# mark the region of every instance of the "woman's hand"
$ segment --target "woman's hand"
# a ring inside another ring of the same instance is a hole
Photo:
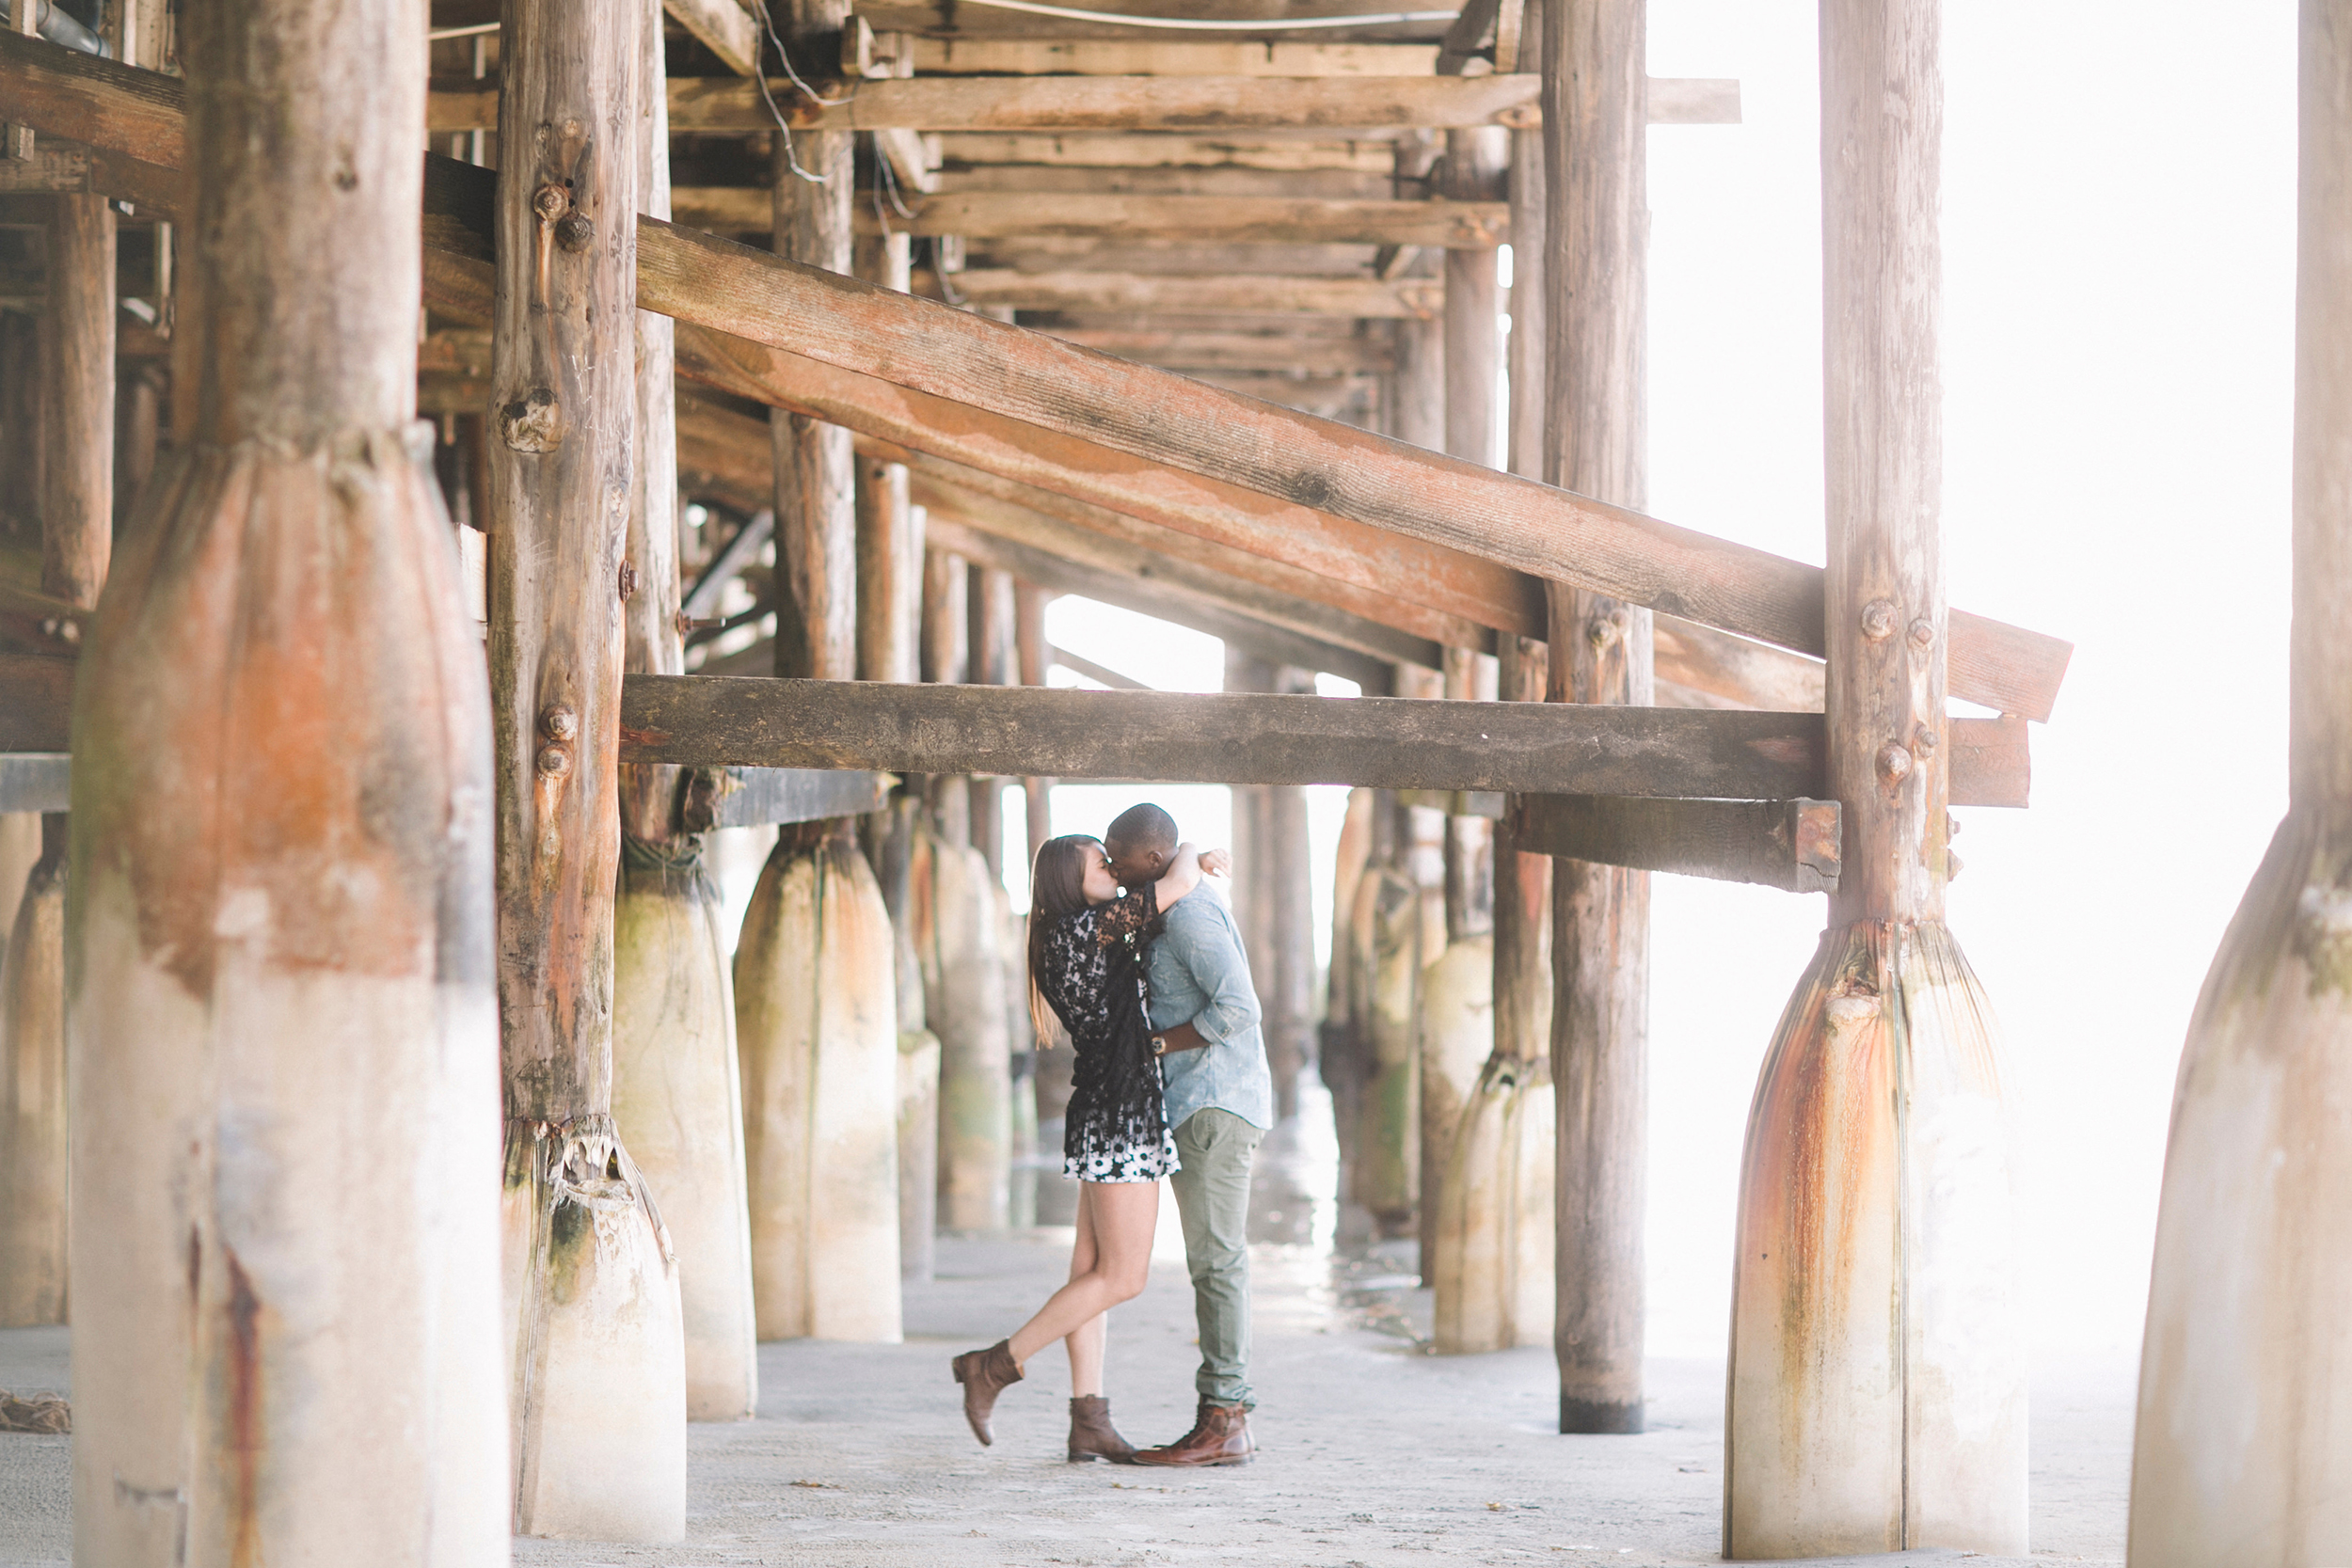
[[[1205,876],[1229,877],[1232,869],[1232,857],[1229,850],[1222,848],[1215,848],[1200,853],[1199,857],[1200,869]]]

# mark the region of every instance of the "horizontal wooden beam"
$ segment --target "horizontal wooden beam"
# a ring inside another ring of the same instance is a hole
[[[1823,721],[1820,715],[1692,712],[1585,705],[1109,691],[1013,687],[911,685],[629,675],[623,686],[623,762],[843,768],[898,771],[1257,784],[1348,784],[1391,788],[1454,788],[1660,796],[1693,793],[1756,800],[1800,795],[1822,774]]]
[[[1342,140],[1187,135],[1162,134],[951,133],[939,135],[943,167],[1011,166],[1099,169],[1226,167],[1279,172],[1338,171],[1375,176],[1393,176],[1394,148],[1391,138],[1364,135]]]
[[[1182,372],[1268,372],[1303,375],[1389,372],[1395,368],[1394,347],[1384,340],[1359,336],[1306,338],[1246,332],[1209,332],[1050,326],[1042,329],[1054,336],[1102,352]]]
[[[972,238],[1046,236],[1104,240],[1184,240],[1210,243],[1406,245],[1438,248],[1484,249],[1508,242],[1508,203],[1492,201],[1322,199],[1270,197],[1152,196],[1024,191],[943,193],[913,203],[911,218],[889,217],[887,226],[921,236],[958,235]],[[763,188],[682,186],[673,191],[673,220],[681,226],[724,233],[761,232],[772,224],[772,194]],[[862,205],[856,214],[861,230],[881,231],[884,220]]]
[[[1197,589],[1113,572],[976,529],[944,514],[927,520],[927,544],[1055,592],[1089,598],[1193,629],[1263,661],[1338,674],[1383,695],[1393,688],[1392,663],[1250,614]]]
[[[1949,722],[1951,804],[2022,808],[2028,807],[2031,777],[2029,736],[2026,721],[2015,715],[1994,719],[1955,719]]]
[[[951,275],[941,284],[959,300],[977,306],[1074,312],[1105,311],[1208,316],[1310,314],[1368,319],[1435,319],[1442,310],[1443,286],[1437,279],[1258,276],[1169,276],[1089,272],[1024,272],[1008,269],[975,269]]]
[[[1526,128],[1540,124],[1540,76],[1530,74],[1473,76],[1406,75],[1275,78],[1254,75],[924,77],[816,83],[823,102],[814,102],[787,79],[771,80],[767,89],[793,130],[1039,133],[1232,133],[1469,128],[1488,125]],[[672,134],[748,134],[771,131],[775,122],[756,83],[734,78],[672,78],[668,87]],[[1650,121],[1670,124],[1738,122],[1738,82],[1652,79]],[[497,129],[498,91],[495,84],[436,90],[428,96],[428,131],[437,135]],[[715,14],[726,0],[707,0]]]
[[[1820,569],[1349,427],[1291,411],[668,224],[639,219],[639,307],[1045,429],[1153,465],[1181,470],[1751,637],[1818,657],[1825,636]],[[1950,689],[1955,697],[2035,719],[2047,718],[2072,649],[2065,641],[1954,610],[1948,619]],[[445,255],[425,266],[426,290],[485,300],[495,175],[427,155],[427,244]],[[14,116],[49,130],[18,104],[19,84],[38,75],[81,83],[78,137],[123,150],[120,124],[83,111],[127,78],[153,77],[124,98],[141,121],[153,119],[157,76],[13,35],[0,36],[0,80]],[[135,149],[153,159],[157,142]]]
[[[1157,31],[1123,40],[1097,40],[915,36],[911,42],[916,76],[1134,75],[1285,77],[1431,76],[1437,64],[1438,45],[1425,43],[1329,43],[1311,41],[1234,41]]]
[[[1504,817],[1509,845],[1515,849],[1606,864],[1764,885],[1796,893],[1835,892],[1840,871],[1841,813],[1838,802],[1816,800],[1655,800],[1568,795],[1519,795]]]

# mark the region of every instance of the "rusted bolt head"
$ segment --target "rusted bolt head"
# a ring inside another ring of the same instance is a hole
[[[1891,741],[1880,749],[1876,758],[1877,769],[1883,780],[1891,783],[1901,781],[1912,770],[1913,759],[1911,752],[1899,743]]]
[[[1909,636],[1913,644],[1923,651],[1931,647],[1934,640],[1934,626],[1930,619],[1922,617],[1914,620],[1909,626]]]
[[[569,748],[561,744],[551,743],[541,748],[536,755],[536,768],[540,774],[551,778],[561,778],[569,772],[571,765],[571,755]]]
[[[570,209],[570,194],[561,185],[550,182],[538,187],[532,198],[532,210],[543,222],[553,222]]]
[[[1864,609],[1861,618],[1861,627],[1866,638],[1872,641],[1879,641],[1890,635],[1895,627],[1896,613],[1894,605],[1888,600],[1880,599],[1869,602]]]
[[[560,741],[571,739],[578,732],[577,715],[567,707],[558,705],[551,705],[543,711],[540,721],[542,730],[549,738]]]
[[[633,597],[638,586],[638,573],[632,562],[623,559],[618,567],[618,595],[624,602]]]
[[[577,253],[587,248],[594,237],[593,223],[583,214],[574,212],[563,217],[555,226],[555,236],[558,245],[568,252]]]
[[[1931,726],[1923,723],[1915,726],[1911,748],[1917,753],[1923,756],[1932,755],[1938,745],[1938,737]]]

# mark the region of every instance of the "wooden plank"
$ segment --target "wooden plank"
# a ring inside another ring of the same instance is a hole
[[[1805,793],[1797,786],[1819,777],[1823,731],[1819,716],[1360,698],[1103,691],[1018,687],[899,686],[751,679],[634,676],[623,695],[626,759],[720,766],[828,767],[938,773],[978,772],[1079,779],[1142,778],[1234,784],[1349,784],[1386,787],[1677,796],[1696,790],[1730,798],[1776,799]]]
[[[977,306],[1035,310],[1134,312],[1215,316],[1298,313],[1373,319],[1434,319],[1442,308],[1442,285],[1433,279],[1246,276],[1200,277],[1072,271],[1038,273],[993,269],[975,269],[952,276],[957,298]]]
[[[72,697],[76,660],[31,655],[0,655],[0,691],[6,694],[0,705],[0,752],[53,752],[68,751]]]
[[[1239,131],[1314,131],[1507,124],[1529,118],[1539,88],[1535,76],[1391,76],[1271,79],[1253,76],[915,78],[817,85],[833,104],[814,104],[786,81],[772,82],[771,89],[794,129],[1037,132],[1179,132],[1195,135]],[[672,132],[746,133],[773,127],[756,83],[719,78],[677,78],[671,83]],[[437,131],[490,128],[446,123],[437,110],[429,128]]]
[[[914,36],[911,43],[917,76],[1149,75],[1318,78],[1344,76],[1431,76],[1438,54],[1437,45],[1424,43],[1331,43],[1304,40],[1244,41],[1158,33],[1102,40]]]
[[[920,300],[797,267],[724,241],[647,219],[640,221],[639,307],[918,390],[1272,498],[1479,557],[1541,578],[1570,581],[1773,644],[1818,655],[1822,645],[1820,570],[1505,475],[1414,451],[1364,432],[1269,406]],[[2063,641],[1955,610],[1948,623],[1952,696],[2046,720],[2072,650]],[[460,309],[481,309],[483,273],[457,259],[488,253],[480,191],[495,175],[427,155],[427,297]],[[0,40],[0,88],[14,93],[33,55],[52,79],[71,75],[76,92],[43,89],[92,139],[122,151],[122,129],[88,108],[122,100],[142,124],[154,117],[151,85],[121,82],[150,74],[32,40]],[[135,145],[148,157],[181,136],[176,124],[167,136]]]
[[[2006,716],[1994,719],[1952,719],[1948,721],[1949,803],[1956,806],[2028,807],[2031,774],[2028,726],[2021,717]]]
[[[1088,168],[1229,167],[1281,172],[1334,171],[1386,176],[1392,162],[1390,141],[1377,135],[1333,141],[1293,138],[1256,139],[1158,134],[938,133],[943,167],[1010,166]]]
[[[1043,328],[1053,336],[1102,352],[1177,371],[1270,372],[1294,374],[1385,373],[1394,369],[1395,356],[1391,343],[1368,337],[1298,338],[1262,333],[1189,331],[1054,326]]]
[[[180,79],[92,56],[0,27],[0,94],[15,119],[40,128],[42,135],[103,146],[171,170],[186,167],[185,89]]]
[[[51,813],[70,810],[71,765],[67,752],[0,752],[0,813]]]
[[[1271,197],[1152,196],[1025,191],[944,193],[913,204],[913,218],[879,217],[867,206],[858,209],[858,230],[983,238],[1041,235],[1104,240],[1170,240],[1290,244],[1393,244],[1458,248],[1490,248],[1508,240],[1508,204],[1499,202],[1324,199]],[[674,219],[682,226],[727,233],[752,232],[767,227],[770,196],[764,189],[681,186],[674,192]]]
[[[1079,595],[1189,627],[1270,660],[1339,674],[1375,691],[1386,691],[1393,680],[1393,664],[1245,612],[1216,596],[1162,580],[1118,574],[972,528],[950,516],[927,517],[927,542],[941,550],[1007,572],[1057,593]]]
[[[1239,72],[1232,75],[1085,76],[937,76],[814,84],[829,103],[813,103],[787,80],[772,79],[768,87],[793,130],[972,133],[1167,133],[1295,132],[1534,125],[1540,80],[1535,75],[1275,77]],[[755,83],[731,78],[674,78],[669,86],[673,133],[745,134],[772,129],[774,122]],[[1737,123],[1740,110],[1737,81],[1668,80],[1660,82],[1653,124]],[[428,133],[444,134],[496,130],[496,90],[461,86],[433,91],[428,103]],[[713,14],[723,11],[729,0],[699,0]]]
[[[1299,596],[1200,562],[1158,554],[1134,539],[1094,530],[1024,505],[1013,497],[967,488],[927,470],[910,474],[910,499],[926,509],[933,523],[953,523],[1104,573],[1219,603],[1269,625],[1356,651],[1372,659],[1436,667],[1440,656],[1438,643],[1391,627],[1384,622],[1338,609],[1318,599]]]
[[[662,8],[731,70],[746,77],[759,70],[763,42],[761,24],[737,0],[662,0]]]
[[[746,767],[728,769],[729,785],[718,800],[716,826],[745,827],[815,821],[862,815],[881,808],[898,781],[888,772]]]
[[[1560,795],[1518,796],[1507,825],[1516,848],[1592,863],[1759,884],[1795,893],[1830,893],[1837,886],[1840,807],[1834,801],[1800,799],[1771,800],[1656,800]]]

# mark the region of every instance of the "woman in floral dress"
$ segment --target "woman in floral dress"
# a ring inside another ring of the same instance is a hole
[[[1008,1340],[953,1358],[968,1422],[983,1446],[993,1442],[991,1412],[1001,1388],[1022,1379],[1026,1359],[1057,1339],[1066,1340],[1072,1371],[1070,1459],[1125,1461],[1134,1450],[1112,1427],[1102,1386],[1107,1309],[1138,1294],[1147,1281],[1162,1178],[1179,1168],[1175,1145],[1165,1116],[1159,1049],[1147,1019],[1143,945],[1162,911],[1195,892],[1204,872],[1222,874],[1227,857],[1184,844],[1161,881],[1120,895],[1102,843],[1073,834],[1043,844],[1033,865],[1028,945],[1030,1002],[1041,1043],[1052,1038],[1057,1022],[1074,1047],[1073,1091],[1066,1115],[1065,1174],[1082,1181],[1070,1280]]]

